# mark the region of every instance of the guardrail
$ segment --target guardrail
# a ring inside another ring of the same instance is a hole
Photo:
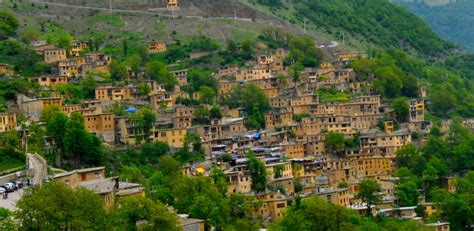
[[[20,166],[22,167],[19,167],[11,169],[5,170],[0,172],[0,177],[5,175],[10,174],[15,172],[20,171],[25,169],[25,166]]]

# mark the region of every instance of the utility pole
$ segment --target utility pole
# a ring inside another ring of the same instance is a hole
[[[109,0],[109,11],[111,15],[112,13],[112,0]]]

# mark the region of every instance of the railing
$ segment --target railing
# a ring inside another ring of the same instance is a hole
[[[0,172],[0,176],[2,176],[13,173],[19,171],[24,170],[24,168],[26,167],[23,166],[19,167],[11,169],[5,170]]]

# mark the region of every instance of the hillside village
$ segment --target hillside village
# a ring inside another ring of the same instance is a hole
[[[432,102],[428,85],[415,83],[410,89],[405,81],[399,91],[406,97],[392,97],[390,91],[393,83],[381,84],[381,77],[369,67],[371,60],[397,60],[381,52],[372,50],[356,51],[342,48],[338,50],[320,46],[309,36],[291,35],[286,46],[272,46],[273,40],[265,37],[254,44],[230,43],[221,50],[210,37],[193,38],[190,46],[199,47],[186,55],[178,54],[180,42],[161,41],[150,38],[142,57],[152,57],[150,62],[126,62],[95,48],[94,42],[72,39],[63,47],[44,40],[31,41],[28,45],[31,53],[42,57],[41,63],[50,67],[49,72],[31,76],[23,75],[10,64],[0,64],[0,81],[7,83],[23,79],[33,87],[7,100],[7,108],[0,115],[0,134],[17,134],[20,148],[27,152],[40,154],[50,167],[61,168],[69,171],[49,170],[48,180],[66,183],[71,189],[86,188],[101,196],[106,208],[111,208],[122,198],[135,196],[161,199],[165,194],[146,181],[155,178],[146,176],[147,167],[137,167],[138,174],[127,174],[122,165],[136,160],[153,169],[157,159],[171,155],[182,164],[178,174],[184,177],[214,179],[213,184],[224,187],[223,195],[240,195],[250,207],[243,215],[267,227],[282,220],[291,206],[303,199],[316,196],[332,204],[350,209],[361,216],[383,216],[394,219],[418,221],[425,230],[450,230],[450,222],[437,215],[439,207],[427,192],[436,186],[450,193],[457,192],[456,180],[463,177],[470,167],[459,167],[459,171],[446,173],[434,170],[433,178],[425,178],[427,171],[422,169],[423,188],[405,192],[406,177],[399,168],[416,173],[417,163],[400,167],[400,163],[415,161],[406,156],[417,154],[436,139],[443,143],[450,134],[462,131],[474,132],[474,119],[442,118],[435,121],[429,108]],[[183,210],[175,198],[170,210],[179,215],[181,230],[203,230],[222,225],[211,218],[180,214]],[[222,62],[217,65],[206,65],[212,55],[227,57],[235,62]],[[80,98],[71,86],[83,86],[88,80],[92,87]],[[366,184],[378,184],[370,196],[366,196]],[[153,57],[162,57],[175,55],[182,56],[157,62]],[[166,7],[178,7],[177,1],[169,0]],[[130,161],[124,153],[137,154]],[[151,148],[149,154],[142,156],[146,148]],[[217,176],[221,176],[226,182],[219,182]],[[127,46],[125,42],[123,47],[125,58]]]

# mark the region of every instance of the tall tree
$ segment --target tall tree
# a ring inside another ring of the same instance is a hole
[[[347,230],[356,229],[356,225],[353,222],[355,217],[351,210],[338,205],[332,204],[318,197],[313,196],[303,200],[299,203],[295,203],[290,207],[281,221],[277,223],[275,230],[289,231],[290,230],[298,231],[313,230]]]
[[[397,98],[392,101],[391,104],[396,114],[397,118],[398,121],[402,123],[405,122],[407,122],[409,118],[409,104],[407,99],[402,97],[401,98]]]
[[[377,203],[381,201],[382,197],[380,193],[382,189],[381,188],[380,184],[375,180],[371,179],[363,179],[359,184],[359,191],[356,195],[356,198],[358,198],[362,200],[362,202],[366,204],[367,208],[367,216],[371,216],[372,214],[372,206],[377,204]]]
[[[110,76],[113,81],[123,81],[127,79],[128,79],[128,73],[127,69],[125,65],[117,61],[112,61],[109,66],[110,74]]]
[[[345,148],[345,139],[344,134],[336,132],[330,131],[332,132],[327,133],[324,141],[325,147],[329,153],[334,153],[339,154],[343,153],[343,152]]]
[[[2,40],[15,35],[18,27],[19,25],[18,21],[13,14],[7,12],[2,10],[1,12],[0,10],[0,40]]]
[[[267,176],[265,164],[261,161],[257,159],[252,151],[248,151],[247,157],[248,161],[248,166],[251,173],[252,179],[252,189],[256,191],[257,192],[263,192],[266,190],[267,182]]]
[[[167,207],[159,202],[155,202],[148,198],[137,196],[130,196],[130,197],[119,198],[117,205],[112,211],[113,225],[125,230],[143,230],[174,231],[180,230],[179,226],[178,217],[169,211]],[[145,222],[137,227],[137,222],[143,221]]]
[[[55,150],[55,153],[59,154],[59,165],[63,165],[62,164],[64,157],[63,155],[65,150],[64,140],[64,136],[65,138],[67,132],[68,118],[66,114],[62,112],[57,112],[52,114],[50,118],[47,122],[46,127],[47,134],[52,137],[54,150]]]
[[[154,61],[149,63],[145,66],[145,72],[149,78],[155,80],[160,84],[164,84],[166,89],[166,90],[170,92],[174,90],[174,86],[178,83],[175,77],[169,73],[169,72],[166,68],[164,63],[158,61]]]
[[[107,225],[107,217],[102,198],[96,194],[83,188],[73,190],[62,182],[51,182],[41,186],[24,195],[17,203],[18,210],[14,215],[18,222],[21,230],[66,230],[77,229],[81,230],[106,229]]]

